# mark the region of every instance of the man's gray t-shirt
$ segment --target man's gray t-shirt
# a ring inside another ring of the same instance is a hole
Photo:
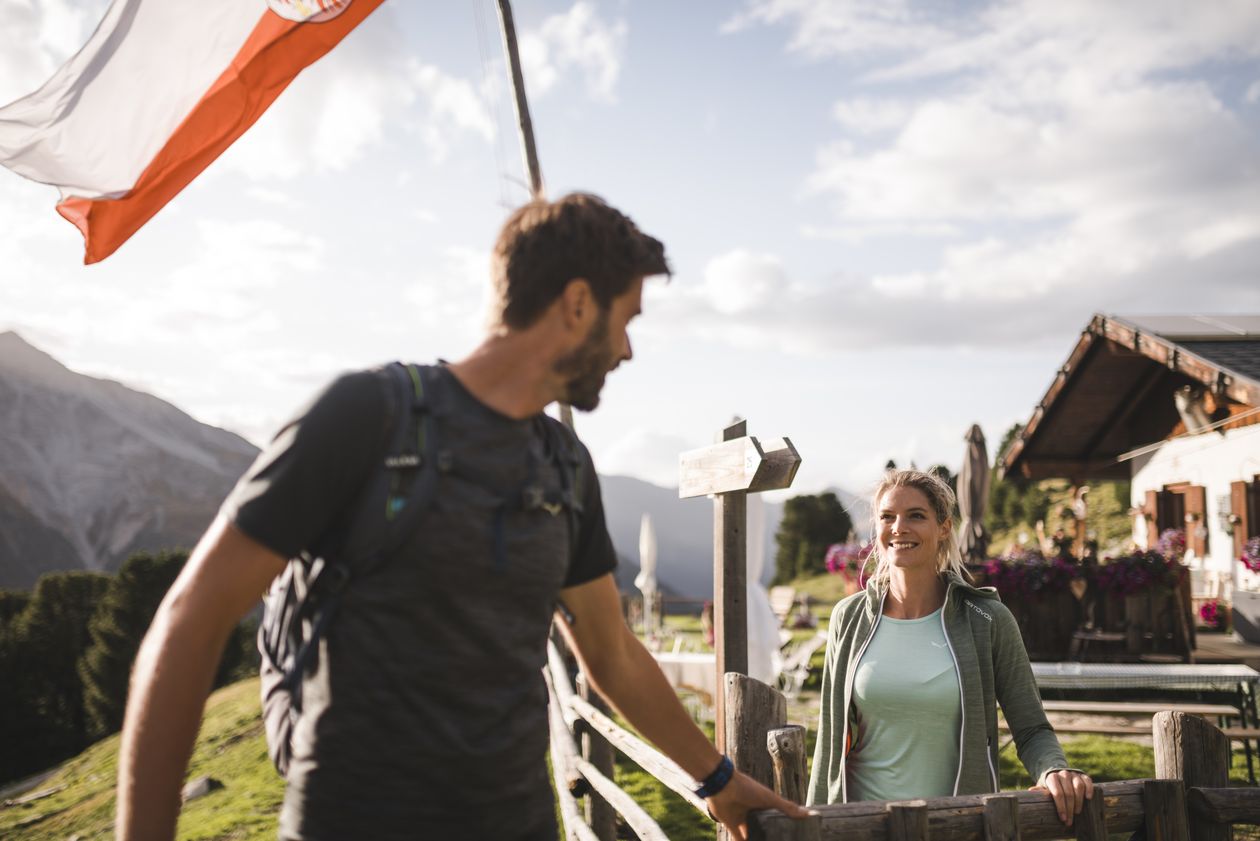
[[[296,839],[469,837],[510,839],[526,835],[553,822],[552,796],[544,760],[548,742],[545,685],[541,676],[548,631],[560,589],[593,580],[615,568],[615,556],[605,524],[597,478],[587,450],[579,446],[580,526],[571,550],[569,513],[522,509],[511,502],[531,479],[553,489],[566,478],[549,450],[561,440],[545,415],[519,421],[500,414],[475,399],[446,368],[435,375],[431,398],[444,409],[435,422],[445,462],[434,497],[401,551],[352,584],[320,647],[319,664],[303,684],[303,714],[296,727],[280,837]],[[225,501],[223,511],[239,530],[283,556],[336,554],[362,489],[385,455],[392,381],[380,370],[346,375],[328,387],[300,417],[283,428]]]

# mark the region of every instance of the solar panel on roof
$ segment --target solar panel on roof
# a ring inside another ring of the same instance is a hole
[[[1260,338],[1260,315],[1118,315],[1109,317],[1129,324],[1143,332],[1154,334],[1173,341],[1191,340],[1231,340]]]

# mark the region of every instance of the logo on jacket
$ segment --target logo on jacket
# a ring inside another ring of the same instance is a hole
[[[965,604],[980,615],[986,620],[992,622],[992,615],[985,611],[969,600],[965,600]]]

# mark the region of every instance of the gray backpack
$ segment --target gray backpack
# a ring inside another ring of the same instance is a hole
[[[302,678],[315,665],[320,641],[335,617],[349,586],[394,556],[412,534],[421,516],[434,498],[440,474],[452,470],[451,453],[439,445],[446,404],[434,384],[440,368],[392,362],[386,369],[393,383],[387,414],[391,420],[380,468],[372,474],[358,496],[346,539],[336,558],[306,553],[292,559],[264,597],[264,610],[258,633],[262,705],[268,751],[278,771],[286,776],[291,758],[293,729],[302,711]],[[567,508],[570,524],[570,555],[576,542],[581,511],[580,462],[577,440],[572,431],[555,421],[543,419],[551,455],[560,468],[561,492],[558,499],[549,499],[537,484],[528,483],[504,501],[503,512],[512,507],[521,510]],[[495,547],[502,547],[502,515],[495,521]]]

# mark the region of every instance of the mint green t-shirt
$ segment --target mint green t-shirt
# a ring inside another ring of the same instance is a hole
[[[853,683],[854,740],[846,763],[849,800],[896,800],[950,796],[953,792],[958,769],[961,716],[960,686],[941,620],[940,609],[930,615],[910,621],[881,617],[875,633],[856,667]]]

